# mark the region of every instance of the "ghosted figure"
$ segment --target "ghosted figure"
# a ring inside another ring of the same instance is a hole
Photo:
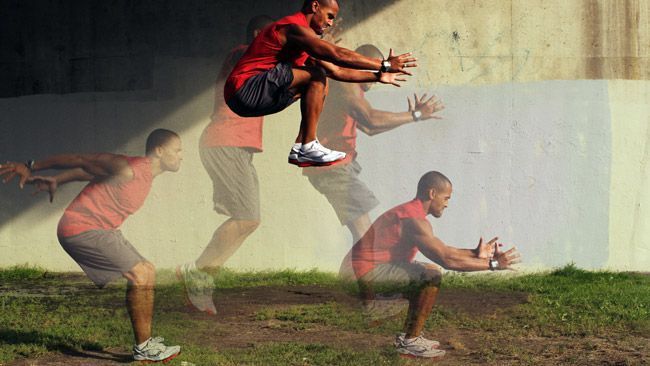
[[[403,112],[393,112],[374,109],[365,98],[365,93],[372,87],[373,83],[360,83],[356,84],[333,82],[330,89],[330,93],[324,107],[318,129],[318,134],[324,144],[346,153],[346,157],[336,166],[320,168],[305,168],[303,173],[314,187],[327,198],[334,209],[342,225],[346,225],[351,232],[354,243],[365,233],[370,225],[369,212],[377,206],[378,202],[373,193],[358,177],[362,169],[356,160],[357,154],[356,147],[357,129],[371,136],[391,130],[399,126],[414,122],[441,118],[435,114],[445,108],[442,103],[433,96],[426,100],[426,94],[419,97],[414,94],[414,101],[408,100],[408,109]],[[383,55],[377,47],[370,44],[357,47],[356,52],[368,57],[383,59]],[[351,274],[349,253],[341,267],[341,275],[348,278]]]
[[[519,262],[520,256],[515,247],[503,253],[496,237],[486,243],[481,238],[476,249],[461,249],[449,246],[434,235],[431,224],[426,218],[429,214],[439,219],[447,206],[452,193],[452,185],[448,178],[439,172],[431,171],[422,176],[418,184],[416,196],[413,200],[392,208],[380,216],[356,244],[352,247],[352,262],[366,310],[370,312],[379,309],[383,300],[379,300],[379,294],[402,293],[408,300],[408,312],[404,326],[404,331],[396,336],[395,345],[400,354],[409,357],[421,357],[430,358],[443,356],[445,352],[439,348],[439,342],[427,339],[422,336],[422,330],[435,302],[442,276],[439,266],[413,261],[418,251],[432,261],[447,269],[461,271],[504,270]]]
[[[249,235],[254,232],[260,223],[260,207],[259,184],[256,170],[252,162],[254,153],[262,152],[262,139],[263,117],[244,118],[237,115],[224,103],[223,86],[226,78],[246,49],[248,45],[240,45],[231,50],[224,62],[216,80],[214,106],[210,124],[204,130],[200,140],[200,155],[202,163],[213,183],[213,199],[215,211],[230,218],[217,228],[206,248],[196,261],[184,264],[177,268],[177,274],[184,284],[188,301],[196,309],[212,315],[216,315],[216,309],[212,299],[213,278],[203,270],[219,268],[231,257]],[[251,18],[247,27],[247,42],[251,42],[264,28],[274,21],[267,16],[261,15]]]
[[[340,47],[319,38],[332,25],[339,12],[339,6],[337,0],[305,0],[301,11],[283,18],[264,29],[248,48],[227,79],[224,90],[224,96],[227,103],[238,115],[247,117],[268,115],[281,111],[300,98],[302,117],[298,134],[288,156],[289,163],[302,167],[331,165],[345,158],[345,153],[328,149],[321,145],[316,137],[318,122],[328,90],[328,77],[340,81],[361,83],[378,81],[399,86],[399,82],[404,81],[403,75],[409,74],[404,68],[417,66],[413,57],[408,53],[395,56],[391,51],[387,59],[368,57],[356,52]]]
[[[144,203],[155,177],[167,171],[174,172],[179,170],[182,159],[181,140],[175,132],[158,128],[147,137],[145,157],[133,157],[108,153],[88,154],[70,154],[53,156],[42,160],[24,163],[10,162],[0,165],[0,176],[5,176],[5,183],[19,175],[21,189],[25,183],[35,185],[36,192],[48,191],[52,202],[58,186],[75,181],[85,181],[89,182],[66,209],[58,224],[57,235],[62,247],[82,269],[91,280],[100,288],[121,276],[127,279],[126,304],[131,321],[135,338],[132,355],[136,361],[168,361],[180,353],[180,346],[165,346],[161,337],[151,337],[151,332],[154,300],[155,266],[142,256],[122,234],[119,228],[126,218],[137,211]],[[63,170],[60,174],[53,176],[32,176],[33,172],[49,169]]]

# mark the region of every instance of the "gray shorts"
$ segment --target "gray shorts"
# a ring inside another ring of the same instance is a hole
[[[342,225],[347,225],[376,207],[379,203],[373,193],[358,177],[361,171],[361,167],[354,159],[351,163],[334,167],[317,173],[310,174],[306,174],[310,182],[314,187],[318,191],[326,197],[334,209]]]
[[[365,285],[372,287],[374,292],[381,293],[408,292],[412,286],[418,288],[424,283],[430,283],[439,286],[442,278],[442,274],[436,266],[414,261],[415,262],[393,263],[386,263],[378,265],[358,280]]]
[[[128,272],[136,265],[141,262],[146,262],[146,260],[122,234],[120,230],[93,230],[69,237],[59,237],[59,241],[64,250],[70,255],[86,274],[98,287],[102,287],[114,280],[122,276],[122,274]]]
[[[288,63],[279,63],[273,68],[248,79],[227,102],[232,111],[243,117],[255,117],[269,115],[283,110],[293,103],[295,94],[288,89],[293,80],[292,66]]]
[[[215,211],[235,219],[256,221],[260,221],[260,205],[258,176],[252,163],[253,153],[249,150],[237,147],[215,147],[211,148],[200,148],[200,154],[201,160],[213,183],[213,199]]]

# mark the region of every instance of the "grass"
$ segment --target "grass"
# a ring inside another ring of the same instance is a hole
[[[455,328],[480,334],[500,346],[491,346],[489,341],[474,354],[477,361],[488,363],[515,358],[522,364],[535,364],[539,355],[512,345],[503,345],[503,339],[515,337],[608,337],[614,334],[633,335],[646,343],[650,337],[650,276],[630,273],[584,271],[570,264],[555,271],[517,275],[479,275],[449,274],[443,280],[443,291],[457,289],[472,293],[488,292],[500,294],[525,293],[529,301],[503,310],[492,316],[478,316],[436,306],[427,323],[427,329]],[[13,360],[43,356],[51,352],[62,353],[90,350],[121,349],[126,352],[132,341],[128,316],[124,307],[124,283],[101,290],[92,288],[87,282],[80,284],[63,275],[25,266],[19,266],[0,271],[0,365]],[[302,342],[285,342],[271,341],[258,344],[251,348],[222,348],[206,345],[204,339],[217,336],[233,336],[232,331],[218,321],[210,322],[182,310],[183,300],[179,285],[165,280],[174,276],[169,272],[159,275],[167,285],[157,287],[155,330],[171,341],[183,344],[183,356],[169,364],[178,366],[182,360],[202,360],[202,365],[353,365],[412,364],[399,358],[389,343],[384,347],[363,349],[314,343],[306,339]],[[395,319],[370,328],[360,309],[341,303],[327,303],[260,307],[250,321],[260,326],[271,321],[293,333],[319,327],[363,335],[389,335],[400,329],[402,319]],[[216,288],[245,291],[254,287],[311,285],[349,293],[354,291],[350,286],[343,284],[332,274],[315,271],[239,272],[223,270],[215,274]]]

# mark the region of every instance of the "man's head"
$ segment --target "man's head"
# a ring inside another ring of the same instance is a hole
[[[382,52],[375,46],[371,44],[365,44],[359,47],[354,51],[360,54],[367,57],[380,59],[384,59]],[[368,91],[374,83],[361,83],[360,86],[364,92]]]
[[[182,150],[181,141],[179,135],[172,131],[164,129],[156,129],[149,134],[146,143],[146,155],[152,158],[159,160],[162,171],[170,171],[175,172],[179,170],[182,159]]]
[[[322,35],[327,28],[331,27],[339,11],[339,5],[337,0],[306,0],[303,5],[303,12],[306,14],[313,14],[310,23],[310,28],[319,35]]]
[[[452,193],[452,185],[450,180],[442,174],[436,171],[430,171],[422,176],[418,183],[416,199],[417,198],[424,202],[430,201],[429,209],[427,213],[432,215],[437,218],[441,217],[444,210],[447,206]]]
[[[264,15],[259,15],[250,19],[247,25],[247,44],[250,44],[265,27],[273,23],[273,19],[268,16]]]

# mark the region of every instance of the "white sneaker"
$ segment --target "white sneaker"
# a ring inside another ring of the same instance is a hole
[[[294,143],[294,144],[291,149],[289,154],[288,159],[289,164],[298,165],[299,165],[298,160],[298,154],[299,154],[302,143]]]
[[[181,281],[184,286],[186,298],[190,305],[199,311],[205,312],[211,315],[216,315],[217,311],[213,301],[212,296],[214,285],[213,278],[208,274],[202,271],[192,267],[191,263],[186,263],[176,268],[176,272],[177,278]]]
[[[429,345],[429,348],[439,348],[440,344],[441,343],[435,340],[432,340],[426,339],[422,334],[418,337],[422,339],[422,341]],[[397,332],[395,339],[394,344],[397,348],[401,343],[403,341],[404,341],[406,333],[402,332],[398,333]]]
[[[346,153],[328,149],[320,144],[318,140],[313,141],[302,145],[298,153],[297,159],[299,167],[316,166],[326,166],[331,165],[345,158],[346,157]]]
[[[415,358],[419,357],[424,358],[430,358],[441,357],[445,355],[445,351],[435,348],[430,347],[430,341],[423,338],[424,337],[419,336],[411,339],[402,339],[397,347],[397,351],[400,355],[404,357]]]
[[[161,337],[157,337],[155,338],[150,338],[142,348],[141,348],[134,344],[133,351],[133,357],[135,361],[143,361],[148,363],[155,362],[167,362],[174,358],[180,354],[180,346],[165,346],[162,342],[165,340]]]

